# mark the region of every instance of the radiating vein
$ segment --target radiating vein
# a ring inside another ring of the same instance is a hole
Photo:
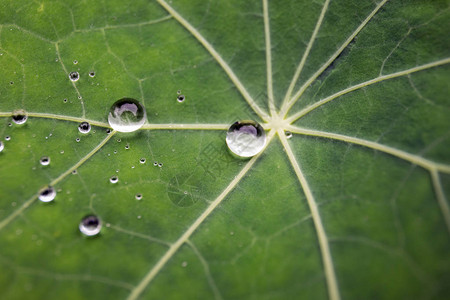
[[[274,103],[273,86],[272,63],[271,51],[270,26],[268,8],[268,0],[263,0],[263,4],[264,26],[265,37],[266,59],[266,67],[267,87],[268,103],[271,115],[272,116],[276,115],[276,111]]]
[[[327,236],[319,213],[318,207],[307,181],[299,165],[282,129],[278,129],[278,134],[287,155],[296,174],[304,192],[310,209],[317,235],[318,239],[325,271],[325,274],[329,297],[332,300],[339,300],[340,297],[337,280],[335,273]]]
[[[286,129],[294,133],[311,136],[331,139],[359,145],[363,146],[382,152],[392,155],[420,166],[428,170],[432,170],[435,169],[446,173],[450,173],[450,166],[448,165],[437,163],[416,155],[411,154],[407,152],[388,146],[374,142],[358,138],[335,133],[301,128],[291,125]]]
[[[230,126],[230,124],[146,124],[141,128],[144,129],[148,129],[152,130],[159,129],[174,129],[195,130],[227,130]]]
[[[289,101],[286,101],[281,110],[280,115],[285,116],[289,110],[301,96],[303,93],[322,73],[336,59],[355,37],[366,25],[373,17],[379,10],[388,0],[382,0],[375,8],[357,28],[331,57],[306,81]]]
[[[432,181],[433,185],[439,205],[445,221],[446,223],[447,229],[450,234],[450,210],[448,202],[446,198],[440,181],[438,172],[435,168],[430,171],[431,173]]]
[[[379,76],[370,80],[361,83],[350,87],[338,92],[315,103],[307,107],[288,118],[287,119],[288,122],[291,123],[302,117],[317,108],[341,96],[356,90],[378,83],[386,80],[395,78],[410,74],[416,72],[432,68],[450,63],[450,58],[446,58],[440,60],[419,66],[401,71],[386,75]]]
[[[295,85],[299,78],[302,71],[307,58],[308,58],[311,49],[316,39],[319,30],[323,21],[324,17],[329,5],[330,0],[326,0],[323,6],[315,27],[308,44],[294,75],[292,79],[283,101],[283,105],[284,107],[289,100],[291,96],[294,89]]]
[[[185,242],[187,242],[191,235],[215,209],[236,186],[251,168],[264,151],[250,159],[244,167],[239,173],[213,202],[208,207],[179,238],[160,259],[149,271],[135,288],[131,292],[127,299],[130,300],[136,300],[159,272]],[[270,131],[268,135],[268,141],[265,147],[270,143],[275,133],[274,131]]]
[[[166,2],[163,0],[157,0],[158,3],[165,9],[183,26],[200,42],[218,63],[229,77],[239,91],[247,102],[252,108],[258,116],[262,119],[266,121],[269,119],[269,116],[259,107],[235,74],[230,67],[207,40],[186,20]]]
[[[117,131],[113,131],[103,140],[90,152],[79,161],[55,179],[50,182],[48,186],[54,186],[62,180],[68,175],[72,173],[72,171],[78,168],[91,157],[107,143],[109,139],[113,137],[116,132]],[[16,210],[3,220],[0,223],[0,231],[25,210],[37,200],[39,193],[36,193],[30,198],[26,201]]]

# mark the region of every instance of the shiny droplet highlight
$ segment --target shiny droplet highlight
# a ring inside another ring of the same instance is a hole
[[[227,145],[232,152],[238,156],[243,157],[251,157],[260,153],[263,149],[266,143],[266,135],[264,130],[261,125],[256,122],[252,121],[238,121],[231,125],[227,133],[226,140]]]

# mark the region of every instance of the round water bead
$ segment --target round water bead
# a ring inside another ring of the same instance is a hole
[[[266,141],[266,137],[265,132],[261,125],[256,122],[252,121],[238,121],[231,125],[227,133],[226,142],[230,150],[235,154],[241,157],[251,157],[261,152],[265,145]]]
[[[293,136],[292,132],[288,131],[285,131],[285,135],[287,139],[288,139],[292,138],[292,134]]]
[[[4,148],[4,145],[2,141],[0,141],[0,152],[2,152]]]
[[[91,129],[91,125],[87,122],[83,122],[79,124],[78,128],[79,132],[84,133],[82,134],[86,134],[89,133]]]
[[[121,132],[132,132],[137,130],[143,126],[146,120],[146,113],[145,109],[140,102],[134,99],[130,98],[124,98],[115,102],[112,106],[109,113],[108,118],[109,125],[115,130]]]
[[[135,195],[135,199],[137,200],[141,200],[143,196],[141,196],[143,195],[139,193]]]
[[[27,117],[28,118],[26,113],[25,110],[21,109],[17,110],[15,110],[12,115],[12,119],[15,124],[23,124],[27,121]]]
[[[102,225],[101,221],[100,220],[97,216],[93,215],[88,215],[82,219],[79,225],[79,229],[81,233],[87,236],[92,236],[96,235],[100,232]]]
[[[139,162],[142,164],[143,164],[147,161],[146,160],[145,158],[141,158]]]
[[[92,79],[95,75],[95,72],[94,71],[90,71],[92,72],[89,72],[89,75]]]
[[[113,176],[110,178],[110,182],[114,184],[118,182],[118,180],[119,180],[117,176]]]
[[[44,157],[41,157],[40,162],[41,165],[46,166],[50,164],[50,157],[46,156],[42,156]]]
[[[177,97],[177,101],[181,103],[182,102],[185,100],[185,96],[184,95],[180,95]]]
[[[56,196],[56,191],[53,187],[49,186],[42,190],[41,191],[38,197],[40,201],[45,202],[50,202],[54,200]]]
[[[79,73],[77,72],[71,72],[69,75],[70,80],[76,82],[74,81],[78,81],[80,76],[79,77]]]

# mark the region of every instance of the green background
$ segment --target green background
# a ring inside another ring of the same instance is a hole
[[[449,1],[352,1],[269,0],[266,21],[272,42],[266,47],[263,1],[136,0],[132,1],[52,1],[0,0],[0,139],[6,147],[0,154],[0,299],[127,299],[177,241],[183,241],[137,296],[142,299],[336,299],[442,299],[450,294],[450,254],[448,196],[450,192],[449,49]],[[272,73],[274,105],[279,112],[288,88],[307,47],[311,46],[298,80],[293,83],[295,93],[334,55],[338,53],[295,103],[287,116],[342,90],[372,79],[432,63],[437,65],[365,86],[334,99],[294,122],[297,127],[345,135],[397,149],[421,158],[425,165],[353,143],[296,133],[283,145],[282,128],[258,157],[249,161],[232,157],[225,144],[226,127],[240,119],[258,120],[268,131],[274,127],[253,111],[235,83],[208,49],[164,5],[171,7],[198,32],[224,60],[260,108],[269,115],[267,76]],[[111,104],[123,97],[135,98],[145,105],[149,124],[166,124],[157,129],[142,129],[134,133],[106,135],[107,117]],[[316,202],[330,251],[337,286],[334,295],[329,287],[330,277],[324,270],[324,259],[308,201]],[[86,239],[77,228],[82,217],[92,213],[99,216],[104,223],[100,235]],[[55,201],[44,204],[35,198],[39,190],[58,178]],[[313,195],[308,200],[293,166],[291,149]],[[31,115],[24,125],[13,124],[10,116],[15,109],[24,109]],[[378,5],[383,4],[342,52],[336,52]],[[214,209],[187,239],[181,238],[211,204]],[[96,124],[86,136],[76,129],[81,119]],[[315,39],[311,38],[324,5],[328,5]],[[167,124],[190,124],[192,129],[169,129]],[[217,206],[213,203],[231,183],[232,188]],[[68,74],[75,71],[80,73],[80,80],[71,83]],[[50,166],[40,166],[41,156],[50,156]],[[224,124],[220,130],[204,130],[210,124]],[[273,71],[268,73],[266,56],[270,52]],[[177,102],[178,90],[187,98],[183,103]],[[112,137],[97,151],[91,153],[106,137]],[[111,185],[108,178],[117,175],[120,182]],[[82,160],[74,175],[70,169]],[[239,173],[251,164],[248,173]],[[134,199],[139,192],[143,200]]]

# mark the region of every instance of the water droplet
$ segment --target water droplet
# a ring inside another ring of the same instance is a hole
[[[125,148],[127,151],[130,147],[128,143],[125,147]]]
[[[266,141],[266,137],[265,132],[261,125],[256,122],[252,121],[238,121],[231,125],[227,133],[226,142],[230,150],[235,154],[241,157],[251,157],[261,152],[265,145]]]
[[[146,112],[144,108],[137,100],[129,98],[124,98],[115,102],[112,106],[109,113],[108,118],[109,125],[115,130],[122,132],[132,132],[137,130],[142,127],[146,120]]]
[[[45,202],[49,202],[54,200],[56,196],[56,191],[53,187],[49,186],[42,190],[41,191],[38,197],[40,201]]]
[[[93,236],[98,235],[102,227],[102,224],[100,220],[97,216],[93,215],[88,215],[82,219],[79,225],[79,229],[81,233],[87,236]]]
[[[76,138],[76,142],[80,142],[80,138]]]
[[[6,141],[10,141],[11,137],[10,136],[6,136],[5,139]]]
[[[113,176],[110,178],[110,182],[114,184],[118,182],[118,180],[119,180],[117,176]]]
[[[79,132],[84,133],[82,134],[86,134],[89,133],[91,129],[91,125],[87,122],[83,122],[79,124],[78,128]]]
[[[158,163],[156,162],[153,163],[154,166],[158,166]]]
[[[12,119],[15,124],[23,124],[27,121],[27,117],[28,118],[26,113],[25,110],[21,109],[17,110],[15,110],[12,115]]]
[[[69,75],[70,80],[73,81],[74,81],[74,82],[79,80],[79,73],[77,72],[71,72]]]
[[[117,150],[114,150],[113,153],[116,154],[117,154]]]
[[[50,158],[47,156],[43,156],[42,158],[41,156],[40,163],[41,165],[46,166],[50,164]]]
[[[181,90],[178,90],[177,93],[179,96],[181,94]]]
[[[4,145],[2,141],[0,141],[0,152],[2,152],[4,148]]]
[[[177,97],[177,101],[181,103],[182,102],[185,100],[185,96],[184,95],[180,95]]]
[[[12,81],[10,81],[10,85],[13,85],[15,83]]]
[[[72,171],[72,174],[75,174],[73,175],[77,174],[77,170],[76,169]]]
[[[8,123],[8,126],[11,127],[12,125],[12,123]]]
[[[138,214],[137,219],[141,219],[141,215],[139,215]]]
[[[89,76],[93,78],[95,76],[95,72],[94,71],[90,71],[92,72],[89,72]]]
[[[285,131],[285,135],[287,139],[290,139],[292,136],[292,132],[288,131]]]
[[[141,158],[140,161],[141,164],[143,164],[147,161],[146,160],[145,158]]]
[[[68,100],[67,99],[63,99],[63,102],[66,103],[67,103]]]
[[[158,163],[158,167],[162,168],[161,167],[164,165],[162,163]]]
[[[135,195],[136,200],[141,200],[142,198],[142,194],[139,193]]]
[[[61,149],[60,154],[64,154],[64,150],[62,150]]]
[[[111,129],[107,128],[109,129],[106,129],[106,133],[109,134],[111,133]]]
[[[181,265],[183,268],[187,266],[189,264],[185,261],[183,261]]]
[[[78,62],[79,61],[75,60],[74,59],[73,64],[78,64]]]
[[[117,138],[117,142],[120,143],[121,141],[120,137],[118,140]]]

